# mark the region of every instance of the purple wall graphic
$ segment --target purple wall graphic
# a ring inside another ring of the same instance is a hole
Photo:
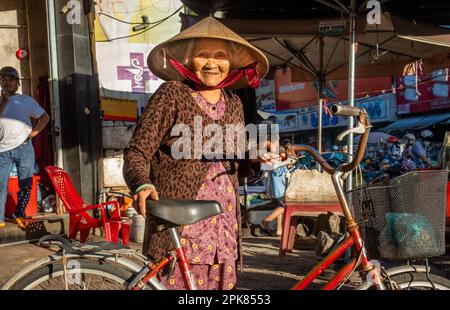
[[[117,76],[118,80],[128,80],[132,82],[132,92],[143,93],[145,92],[145,81],[150,80],[157,80],[158,78],[150,71],[145,62],[143,53],[130,53],[130,66],[117,66]]]

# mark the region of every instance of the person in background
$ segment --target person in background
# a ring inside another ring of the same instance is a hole
[[[390,166],[388,170],[389,170],[390,176],[391,178],[397,176],[401,175],[401,163],[402,159],[401,154],[401,148],[402,150],[401,142],[397,137],[393,136],[392,136],[387,139],[388,145],[388,149],[387,154],[385,157],[389,162]]]
[[[49,116],[32,97],[24,95],[16,94],[20,84],[18,71],[12,67],[4,67],[0,69],[0,83],[1,87],[0,108],[0,228],[5,227],[5,209],[8,180],[12,166],[16,164],[20,190],[18,196],[18,202],[13,217],[21,228],[25,228],[26,225],[24,219],[26,218],[25,209],[28,204],[32,187],[32,181],[35,158],[33,146],[31,140],[45,127],[49,120]]]
[[[344,145],[342,151],[344,153],[348,153],[348,145]]]
[[[339,148],[337,145],[333,145],[332,148],[332,152],[328,160],[329,163],[336,167],[340,164],[344,163],[344,154],[341,152],[339,152]]]
[[[402,154],[402,167],[403,171],[407,172],[411,171],[416,170],[417,166],[413,159],[414,158],[412,150],[415,142],[415,137],[412,133],[407,133],[402,139],[405,146],[403,151]]]
[[[428,147],[430,143],[430,139],[433,137],[433,133],[429,130],[423,130],[420,134],[420,138],[416,140],[412,147],[412,155],[414,156],[414,160],[416,164],[417,168],[424,168],[433,167],[433,165],[430,160],[427,156],[426,148]]]
[[[392,162],[396,162],[400,161],[401,157],[401,150],[400,141],[397,137],[393,136],[392,136],[387,139],[388,145],[388,149],[387,154],[389,158]]]
[[[261,222],[260,226],[265,232],[271,235],[273,234],[269,229],[269,224],[276,219],[276,225],[275,236],[282,236],[282,224],[285,205],[284,204],[284,197],[289,176],[289,170],[292,165],[289,166],[283,166],[273,170],[265,171],[263,174],[264,183],[267,195],[271,198],[275,209],[265,218]],[[282,161],[287,159],[288,157],[292,157],[296,158],[296,155],[289,140],[285,140],[283,147],[280,148],[280,158]],[[272,151],[270,145],[268,151]]]

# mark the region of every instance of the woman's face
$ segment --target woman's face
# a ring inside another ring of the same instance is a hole
[[[217,85],[225,79],[229,72],[230,66],[230,55],[226,44],[223,40],[207,39],[198,39],[195,43],[191,64],[194,73],[204,85],[213,87]]]

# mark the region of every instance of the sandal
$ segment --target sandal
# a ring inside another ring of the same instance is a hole
[[[260,228],[260,231],[270,236],[274,236],[276,235],[274,231],[270,230],[268,227],[268,223],[264,221],[261,221],[260,226],[259,224]]]
[[[17,223],[18,227],[22,229],[22,230],[26,230],[28,225],[28,224],[25,218],[18,216],[17,217],[14,213],[13,216],[12,216],[16,223]]]

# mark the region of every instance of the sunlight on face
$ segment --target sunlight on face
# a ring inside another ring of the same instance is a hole
[[[225,79],[229,72],[230,66],[230,55],[226,44],[224,41],[215,39],[198,39],[195,43],[191,64],[192,70],[204,85],[209,86],[216,86]]]
[[[11,93],[17,91],[19,81],[15,79],[5,75],[0,77],[1,88]]]

